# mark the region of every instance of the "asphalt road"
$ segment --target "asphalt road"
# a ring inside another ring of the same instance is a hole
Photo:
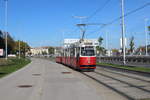
[[[51,62],[47,60],[37,59],[33,58],[31,63],[29,64],[25,67],[20,70],[9,75],[1,79],[0,80],[0,100],[127,100],[122,97],[116,93],[105,87],[89,79],[79,73],[60,64],[57,64],[53,62]]]

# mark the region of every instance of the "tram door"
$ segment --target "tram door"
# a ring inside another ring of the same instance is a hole
[[[80,47],[77,47],[76,50],[76,65],[79,66],[80,53]]]

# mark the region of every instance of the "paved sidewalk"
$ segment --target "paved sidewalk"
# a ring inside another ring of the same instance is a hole
[[[50,64],[54,66],[46,67],[45,66],[46,70],[45,68],[44,84],[43,91],[42,100],[73,100],[100,100],[100,98],[93,89],[90,88],[85,84],[77,77],[70,73],[64,74],[61,72],[68,72],[64,66],[52,63]]]
[[[65,66],[51,62],[47,60],[37,59],[33,59],[32,63],[27,66],[24,68],[16,72],[1,79],[0,80],[0,100],[102,100],[101,98],[96,92],[93,88],[91,88],[86,84],[78,77],[71,73],[65,73],[65,74],[62,72],[68,72],[67,68]],[[33,87],[17,87],[21,85],[30,85]]]

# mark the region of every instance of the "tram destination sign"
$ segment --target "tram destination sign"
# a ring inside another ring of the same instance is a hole
[[[99,43],[97,39],[84,39],[84,45],[95,45],[95,46],[99,45]],[[78,41],[81,39],[64,39],[64,47],[67,47],[74,43],[80,42]]]

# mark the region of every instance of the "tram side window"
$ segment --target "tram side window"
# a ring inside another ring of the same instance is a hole
[[[71,57],[74,57],[75,53],[74,47],[73,49],[72,47],[70,53]]]
[[[81,55],[84,56],[95,56],[95,52],[93,47],[81,47]]]
[[[63,57],[65,57],[65,51],[63,49]]]
[[[65,57],[67,57],[67,49],[65,49]]]
[[[76,49],[76,57],[79,57],[80,53],[80,48],[78,46]]]

